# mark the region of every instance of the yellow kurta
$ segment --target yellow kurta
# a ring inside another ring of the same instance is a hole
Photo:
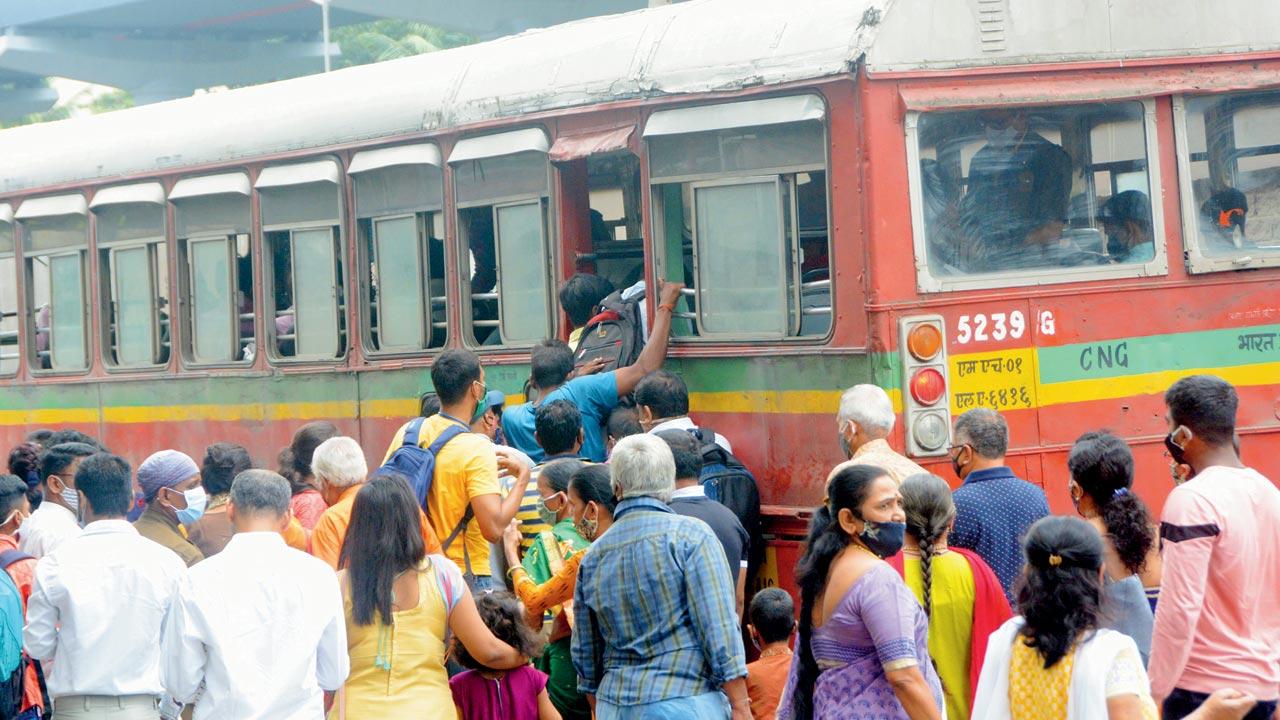
[[[970,671],[975,589],[972,571],[967,560],[960,553],[946,552],[933,557],[931,583],[931,609],[928,640],[930,654],[933,659],[944,690],[948,718],[964,720],[970,717]],[[923,582],[920,558],[906,556],[904,565],[906,582],[919,601],[923,604]]]
[[[444,664],[447,612],[445,600],[438,586],[436,570],[428,558],[419,577],[419,601],[416,608],[395,612],[393,627],[384,627],[376,614],[374,624],[362,626],[353,622],[349,587],[344,590],[344,605],[351,669],[345,688],[346,720],[384,720],[388,718],[414,718],[422,720],[456,720],[456,712]],[[390,671],[375,665],[381,637],[382,655],[391,665]],[[329,719],[339,718],[336,702]]]

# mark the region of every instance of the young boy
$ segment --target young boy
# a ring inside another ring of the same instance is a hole
[[[780,588],[768,588],[756,593],[750,604],[748,629],[754,643],[760,652],[759,659],[748,665],[747,688],[754,720],[771,719],[775,717],[778,703],[785,686],[792,661],[790,641],[795,625],[793,598]]]

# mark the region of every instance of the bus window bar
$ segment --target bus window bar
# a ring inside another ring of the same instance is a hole
[[[697,317],[696,313],[686,312],[672,312],[673,317],[685,319],[692,321],[696,321]]]
[[[255,319],[256,316],[255,313],[249,312],[251,313],[241,313],[237,318],[242,321],[251,320]]]
[[[499,321],[495,319],[496,320],[474,320],[472,324],[476,327],[495,327],[495,328],[499,326]]]
[[[830,288],[830,279],[823,279],[814,281],[801,283],[801,287],[804,289]]]
[[[17,329],[12,331],[0,331],[0,341],[11,339],[16,339],[18,335]]]
[[[441,321],[443,322],[433,322],[431,327],[438,329],[447,329],[449,323]]]
[[[803,308],[801,311],[802,315],[830,315],[833,309],[829,306],[820,306],[818,307]]]
[[[436,304],[443,305],[446,303],[446,296],[433,296],[429,299],[434,306]]]
[[[690,297],[696,297],[696,290],[692,288],[686,288],[682,288],[681,293],[683,296]]]
[[[10,312],[6,312],[0,311],[0,319],[8,318],[13,317],[17,317],[18,315],[17,311]]]
[[[470,296],[473,301],[490,300],[499,300],[498,292],[490,292],[488,293],[474,293]]]

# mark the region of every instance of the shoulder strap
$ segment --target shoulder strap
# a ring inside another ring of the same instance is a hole
[[[430,445],[428,451],[434,456],[438,455],[439,453],[448,442],[462,434],[471,430],[456,424],[452,424],[444,429]]]
[[[24,553],[20,550],[16,549],[11,549],[0,552],[0,570],[6,569],[11,565],[22,560],[33,559],[31,555]]]
[[[425,422],[425,418],[419,417],[410,421],[406,427],[403,439],[402,446],[409,447],[415,447],[419,445],[422,426]]]

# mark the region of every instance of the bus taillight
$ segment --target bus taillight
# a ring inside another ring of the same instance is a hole
[[[903,411],[908,455],[933,456],[945,454],[949,436],[950,422],[946,349],[943,319],[937,315],[902,318],[900,328],[900,352],[903,374]]]

